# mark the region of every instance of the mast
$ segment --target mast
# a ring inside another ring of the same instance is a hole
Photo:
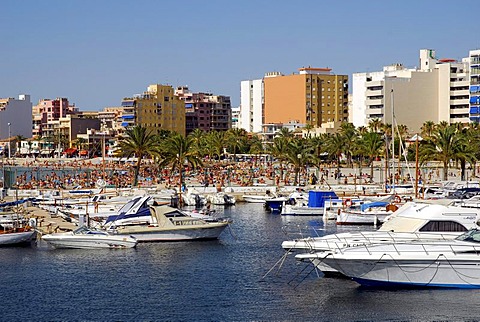
[[[394,91],[392,87],[391,92],[391,100],[392,120],[391,128],[392,136],[392,183],[392,191],[395,192],[395,158],[394,139],[394,134],[395,136],[394,128],[395,130],[394,124],[395,120],[394,109]]]

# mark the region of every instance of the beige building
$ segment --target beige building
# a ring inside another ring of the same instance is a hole
[[[266,73],[264,80],[264,123],[287,123],[290,121],[295,121],[317,127],[326,122],[339,122],[348,121],[348,75],[334,75],[329,68],[300,68],[298,73],[286,76],[278,73]]]
[[[174,91],[173,86],[156,84],[157,85],[150,85],[143,94],[136,95],[132,98],[125,98],[122,102],[122,107],[131,107],[135,114],[127,114],[133,116],[129,122],[125,122],[126,126],[129,124],[141,125],[151,130],[156,134],[160,130],[170,130],[185,135],[185,106],[184,102],[174,95]]]
[[[457,61],[452,59],[437,59],[433,50],[420,50],[419,68],[407,69],[401,63],[383,67],[383,71],[353,74],[353,96],[350,114],[352,123],[357,127],[362,126],[367,126],[371,119],[379,119],[384,123],[392,124],[393,118],[396,124],[406,124],[411,133],[418,132],[425,121],[456,123],[470,123],[469,112],[469,83],[468,60]]]

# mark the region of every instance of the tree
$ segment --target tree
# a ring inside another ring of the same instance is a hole
[[[183,171],[185,166],[188,165],[193,169],[202,166],[202,162],[194,148],[194,139],[190,136],[186,137],[175,133],[164,141],[162,145],[162,159],[159,164],[160,167],[171,167],[173,174],[176,170],[179,175],[179,184],[180,202],[182,202],[181,195],[183,180]]]
[[[236,155],[244,146],[247,139],[247,132],[243,129],[229,129],[226,134],[226,141],[230,151],[233,152],[234,158],[235,161],[236,159]]]
[[[429,138],[432,137],[434,131],[436,126],[434,122],[432,121],[425,121],[420,129],[421,130],[421,134],[425,140]]]
[[[370,169],[370,178],[373,179],[374,175],[374,162],[376,158],[380,155],[384,144],[382,137],[379,133],[371,131],[366,133],[362,136],[360,140],[362,149],[361,148],[362,153],[363,153],[369,157]]]
[[[340,127],[339,132],[342,137],[343,141],[343,152],[345,155],[347,159],[347,166],[351,168],[352,160],[352,156],[354,152],[354,148],[355,140],[357,136],[357,133],[354,125],[351,123],[343,122]]]
[[[128,158],[134,156],[138,159],[134,170],[133,186],[137,186],[138,182],[138,177],[142,160],[144,157],[149,156],[154,157],[160,154],[158,138],[144,127],[140,126],[136,126],[129,128],[125,131],[125,136],[119,140],[119,156]]]
[[[287,149],[286,159],[289,164],[293,165],[295,174],[294,185],[297,185],[299,182],[299,176],[301,169],[304,169],[307,164],[312,160],[312,149],[306,144],[306,140],[302,139],[293,139],[288,142]]]
[[[283,167],[284,169],[283,161],[285,161],[286,160],[288,144],[287,140],[281,137],[276,137],[278,138],[275,138],[272,144],[268,146],[268,147],[267,151],[272,155],[278,159],[280,163],[280,180],[284,179]]]
[[[466,151],[461,152],[463,148],[469,142],[466,142],[466,137],[460,133],[454,125],[447,125],[443,124],[435,128],[430,138],[424,140],[421,145],[421,150],[419,151],[420,159],[422,163],[426,161],[433,160],[441,161],[443,165],[443,179],[448,180],[448,174],[449,162],[458,158],[467,158],[467,155],[471,155]]]
[[[340,162],[344,149],[344,137],[339,133],[334,133],[336,134],[332,134],[328,135],[325,144],[325,150],[329,155],[330,157],[335,158],[335,159],[337,163],[337,172],[341,171],[340,170]]]
[[[368,128],[373,132],[377,132],[375,133],[381,132],[383,124],[383,122],[378,118],[373,118],[375,119],[371,119],[368,124]]]

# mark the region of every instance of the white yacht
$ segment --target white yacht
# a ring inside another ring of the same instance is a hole
[[[480,230],[474,229],[463,234],[455,239],[447,240],[422,240],[416,239],[374,244],[369,244],[353,247],[336,249],[331,251],[296,255],[300,259],[314,259],[322,262],[363,285],[372,286],[399,286],[469,288],[480,288]]]
[[[217,239],[227,226],[229,225],[230,221],[222,218],[214,219],[215,218],[206,219],[191,216],[181,210],[165,205],[159,205],[155,206],[150,206],[150,212],[152,219],[150,222],[131,224],[117,224],[117,220],[107,223],[107,230],[120,236],[125,235],[130,235],[135,237],[140,242],[182,241],[183,240],[196,240]],[[123,219],[120,215],[118,220]]]
[[[299,251],[310,253],[324,252],[367,244],[397,242],[397,241],[417,239],[440,239],[449,240],[458,236],[469,229],[479,228],[478,223],[480,219],[480,209],[473,209],[433,204],[428,204],[412,202],[408,202],[391,215],[381,227],[376,231],[357,232],[333,234],[320,237],[310,237],[284,241],[281,246],[288,252]],[[320,261],[314,260],[314,265],[323,272],[337,272],[332,268]]]
[[[134,248],[137,244],[137,240],[131,236],[122,236],[112,235],[104,231],[89,228],[85,226],[82,226],[71,232],[49,234],[42,236],[42,239],[55,248],[65,248],[88,249],[111,248],[109,249],[128,248]]]

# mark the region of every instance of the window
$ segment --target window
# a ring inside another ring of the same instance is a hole
[[[466,227],[456,222],[446,221],[430,221],[420,229],[420,232],[430,231],[435,232],[460,232],[467,231]]]

